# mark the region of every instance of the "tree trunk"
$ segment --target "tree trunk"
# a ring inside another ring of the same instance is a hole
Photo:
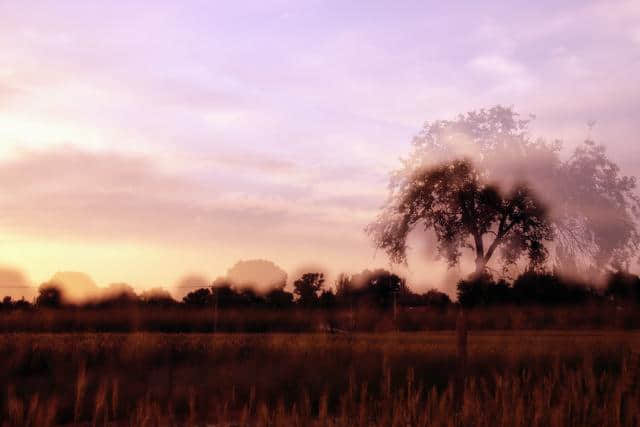
[[[478,256],[475,261],[476,267],[474,274],[474,278],[476,278],[480,276],[484,271],[486,267],[486,263],[484,257],[485,256]]]

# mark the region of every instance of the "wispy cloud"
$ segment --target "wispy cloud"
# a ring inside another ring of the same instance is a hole
[[[234,188],[233,176],[228,177],[229,183],[201,180],[187,174],[169,173],[147,158],[108,152],[93,152],[67,147],[40,151],[27,151],[3,162],[0,168],[0,189],[5,195],[0,203],[3,212],[2,225],[13,230],[56,236],[72,236],[89,240],[134,239],[163,242],[178,238],[199,241],[213,238],[220,242],[250,245],[255,237],[277,239],[281,234],[308,236],[316,223],[321,227],[355,226],[366,218],[358,217],[358,212],[371,213],[372,201],[363,204],[361,198],[368,193],[344,185],[335,189],[312,182],[313,177],[308,175],[305,191],[291,196],[286,182],[271,182],[263,193]],[[250,159],[245,163],[227,170],[236,174],[243,166],[263,172],[281,172],[292,167],[289,163],[265,162],[258,158]],[[373,193],[371,199],[381,193]]]

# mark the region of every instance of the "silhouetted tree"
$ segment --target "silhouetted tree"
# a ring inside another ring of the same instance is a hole
[[[105,308],[110,307],[124,307],[136,305],[140,300],[132,287],[125,283],[112,283],[102,293],[103,295],[101,299],[97,301],[96,306]]]
[[[177,304],[177,303],[170,293],[164,289],[160,288],[153,288],[140,293],[140,300],[143,304],[151,306],[155,306],[166,307]]]
[[[62,293],[59,287],[55,284],[48,282],[41,285],[38,290],[39,294],[36,300],[36,305],[40,307],[55,308],[62,306]]]
[[[351,280],[349,276],[343,273],[340,273],[335,282],[336,294],[338,296],[346,295],[350,290],[352,286]]]
[[[404,280],[400,277],[383,269],[377,269],[373,271],[369,270],[365,270],[360,273],[352,276],[350,288],[345,288],[344,292],[350,293],[358,304],[366,303],[366,304],[382,308],[390,308],[393,304],[394,298],[401,298],[406,295],[409,291]]]
[[[307,307],[316,305],[318,301],[318,294],[323,289],[324,281],[325,281],[323,273],[306,273],[294,282],[294,293],[298,298],[297,303]]]
[[[370,283],[370,285],[373,294],[375,295],[378,306],[385,308],[393,307],[394,299],[397,299],[398,295],[402,293],[406,293],[406,287],[403,279],[397,275],[386,272],[384,274],[376,275]]]
[[[13,309],[22,310],[27,310],[33,308],[33,305],[23,297],[18,300],[13,302],[12,307]]]
[[[223,308],[238,307],[243,304],[242,297],[232,287],[228,282],[219,279],[215,281],[212,287],[212,297],[217,303],[219,308]]]
[[[502,255],[507,264],[515,263],[523,254],[529,259],[531,265],[537,266],[543,263],[548,253],[543,243],[553,239],[553,230],[548,220],[546,208],[525,184],[518,184],[507,194],[499,188],[484,181],[481,175],[468,160],[454,160],[446,163],[414,171],[397,185],[387,205],[374,223],[366,227],[377,247],[386,251],[393,262],[404,262],[406,258],[406,243],[409,232],[417,226],[434,231],[438,241],[437,250],[439,255],[445,257],[450,266],[457,264],[464,248],[472,250],[475,256],[475,275],[481,274],[497,248],[502,247]]]
[[[608,266],[617,269],[628,264],[640,247],[640,234],[637,229],[640,212],[640,199],[636,196],[636,178],[621,175],[619,167],[606,156],[605,148],[589,140],[575,149],[572,156],[566,161],[560,159],[562,144],[559,140],[550,141],[532,137],[529,130],[530,118],[524,119],[512,109],[498,105],[491,108],[468,112],[451,120],[439,120],[427,123],[413,141],[413,152],[404,162],[403,167],[394,173],[391,184],[392,188],[398,189],[405,185],[406,179],[418,171],[439,163],[446,163],[462,157],[473,158],[477,170],[485,180],[508,182],[524,180],[543,194],[545,202],[554,206],[551,219],[556,237],[554,248],[556,262],[564,268],[580,259],[601,271]]]
[[[189,306],[198,307],[203,307],[212,304],[212,295],[210,290],[206,288],[201,288],[194,291],[188,293],[183,299],[183,303]]]
[[[587,139],[582,145],[577,147],[569,160],[563,163],[561,182],[549,189],[558,193],[559,209],[564,215],[560,220],[556,221],[560,239],[558,243],[568,254],[577,253],[588,256],[595,268],[602,269],[609,267],[617,270],[627,269],[640,248],[640,233],[638,229],[638,219],[640,215],[640,199],[636,193],[636,177],[621,176],[619,167],[607,157],[605,147]]]

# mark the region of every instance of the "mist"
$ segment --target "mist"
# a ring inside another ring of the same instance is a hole
[[[532,135],[530,125],[535,117],[522,117],[511,108],[496,106],[491,108],[470,112],[451,119],[428,122],[413,140],[413,151],[403,162],[403,166],[392,174],[390,201],[414,172],[458,160],[467,160],[476,166],[484,182],[497,188],[502,194],[506,194],[519,185],[526,185],[542,203],[554,225],[554,238],[545,244],[552,254],[547,267],[575,277],[593,274],[594,270],[625,268],[637,269],[638,263],[637,251],[640,243],[637,229],[639,201],[635,178],[627,175],[608,157],[606,146],[593,141],[588,135],[589,129],[585,126],[585,139],[572,150],[566,149],[561,139],[548,140]],[[423,234],[412,242],[422,239],[421,247],[435,247],[436,241],[431,233]],[[463,253],[460,265],[468,267],[472,260],[471,254]]]

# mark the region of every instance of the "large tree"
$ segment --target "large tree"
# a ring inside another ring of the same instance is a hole
[[[636,183],[635,178],[622,175],[617,165],[607,157],[604,147],[588,140],[581,144],[567,157],[562,149],[562,143],[557,140],[550,141],[532,137],[529,131],[530,118],[523,119],[510,108],[497,106],[492,108],[469,112],[452,120],[440,120],[425,124],[421,131],[413,140],[411,154],[393,174],[390,182],[391,196],[383,214],[388,216],[416,176],[434,166],[463,158],[472,159],[478,179],[485,182],[499,182],[501,187],[514,188],[521,182],[527,182],[528,191],[534,190],[549,208],[548,213],[555,237],[554,243],[546,245],[556,262],[566,266],[574,262],[601,270],[610,267],[618,268],[629,265],[640,246],[637,222],[640,211],[640,201],[635,193]],[[379,225],[368,228],[371,233]]]
[[[555,194],[558,204],[561,208],[556,215],[555,224],[560,236],[558,258],[565,264],[571,261],[570,257],[579,255],[597,269],[608,267],[618,270],[627,270],[640,248],[640,234],[638,230],[638,221],[640,214],[640,200],[636,193],[636,181],[635,177],[621,175],[619,167],[607,157],[605,147],[587,139],[583,144],[577,147],[569,159],[562,163],[559,185],[551,187],[550,191]]]
[[[467,159],[444,161],[434,166],[425,166],[415,169],[398,184],[391,199],[376,220],[366,228],[377,247],[385,250],[394,262],[406,261],[407,238],[410,232],[418,226],[436,234],[438,254],[446,259],[451,266],[458,263],[464,249],[472,250],[475,260],[475,274],[482,274],[498,248],[502,248],[501,255],[507,264],[512,264],[523,257],[527,258],[532,266],[539,266],[546,260],[547,252],[544,243],[553,239],[553,232],[545,207],[525,183],[517,183],[506,192],[497,185],[487,182],[480,171]]]

